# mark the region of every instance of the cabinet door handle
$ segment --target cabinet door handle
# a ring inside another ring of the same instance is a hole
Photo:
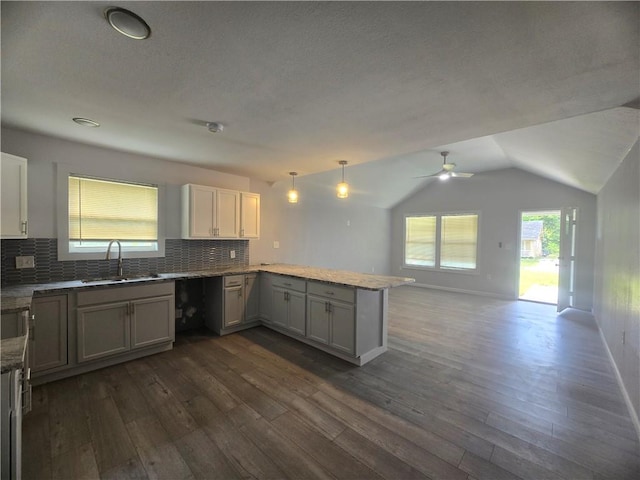
[[[244,235],[244,229],[241,229],[240,232],[240,237],[243,237]]]
[[[21,233],[25,235],[27,235],[27,221],[23,221],[22,223],[21,221]]]
[[[135,313],[135,304],[131,303],[130,306],[131,304],[131,315],[132,317]]]
[[[29,328],[29,338],[32,340],[30,341],[35,341],[35,325],[31,325]]]
[[[331,291],[325,291],[325,294],[330,295],[335,295],[335,292]]]
[[[292,284],[287,282],[285,282],[282,284],[288,287],[292,286]]]

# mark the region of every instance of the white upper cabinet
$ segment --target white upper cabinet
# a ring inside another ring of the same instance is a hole
[[[185,185],[183,188],[183,203],[182,234],[183,238],[210,238],[214,236],[214,217],[216,209],[216,193],[215,189],[193,185]]]
[[[240,193],[236,191],[217,189],[216,194],[216,204],[217,208],[215,214],[217,232],[216,237],[225,238],[238,238],[240,235]]]
[[[241,206],[240,215],[241,221],[240,238],[257,239],[260,237],[260,195],[254,193],[240,192]]]
[[[189,184],[182,187],[182,239],[231,239],[243,237],[243,232],[247,232],[251,235],[243,238],[259,238],[259,194],[246,194],[232,190],[221,189],[213,187]],[[241,218],[244,202],[243,195],[247,195],[246,218],[248,222],[247,226],[241,225]]]
[[[27,160],[23,158],[1,152],[1,170],[0,174],[1,180],[1,220],[0,233],[3,238],[27,238],[28,227],[27,216]]]

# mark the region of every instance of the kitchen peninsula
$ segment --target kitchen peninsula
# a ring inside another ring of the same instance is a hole
[[[415,281],[410,278],[375,275],[305,266],[276,264],[222,267],[208,270],[166,273],[143,276],[136,274],[128,278],[80,280],[3,287],[0,298],[3,316],[27,310],[35,311],[35,327],[44,316],[33,304],[45,299],[55,299],[64,317],[58,330],[63,337],[58,344],[60,361],[35,375],[36,383],[52,380],[172,348],[174,337],[174,281],[201,278],[205,286],[205,302],[207,306],[206,326],[222,335],[259,325],[263,325],[357,365],[362,365],[387,350],[388,289]],[[105,309],[94,306],[99,301],[106,305],[124,308],[125,314],[108,318],[125,318],[122,335],[112,335],[113,339],[122,342],[107,350],[100,350],[114,325],[106,322]],[[155,324],[153,318],[163,318],[164,325]],[[252,301],[254,314],[248,315]],[[100,334],[100,342],[94,336]]]

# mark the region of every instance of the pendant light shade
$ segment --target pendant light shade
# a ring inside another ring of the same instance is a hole
[[[348,162],[344,160],[342,160],[338,162],[342,167],[342,180],[337,186],[337,197],[340,198],[348,198],[349,194],[349,185],[345,182],[344,175],[344,170],[345,164],[346,166]]]
[[[287,194],[288,202],[293,204],[298,203],[298,192],[295,188],[295,176],[297,176],[297,172],[289,172],[289,174],[292,178],[292,187],[288,192]]]

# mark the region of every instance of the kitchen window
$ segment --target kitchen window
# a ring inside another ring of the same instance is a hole
[[[147,183],[133,182],[65,172],[58,176],[58,187],[64,190],[64,203],[59,192],[58,252],[59,260],[104,259],[110,240],[119,240],[122,246],[122,253],[124,258],[154,257],[164,256],[164,242],[160,234],[162,227],[159,216],[161,195],[161,190],[158,185]]]
[[[475,213],[459,213],[454,214],[438,214],[405,216],[405,236],[404,263],[405,267],[424,268],[431,268],[445,270],[475,271],[477,267],[478,227],[479,214]]]

